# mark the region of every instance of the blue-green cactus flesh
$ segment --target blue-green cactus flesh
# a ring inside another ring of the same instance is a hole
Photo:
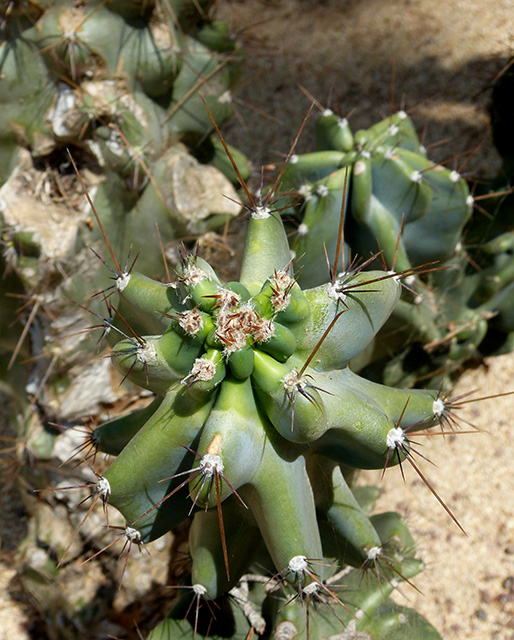
[[[411,120],[403,110],[366,129],[352,134],[348,121],[324,109],[316,121],[316,151],[292,157],[282,176],[280,191],[297,193],[295,204],[282,201],[284,216],[295,223],[291,227],[291,247],[297,258],[299,284],[303,287],[321,286],[324,281],[325,250],[333,257],[339,240],[337,230],[344,211],[344,240],[333,268],[338,272],[346,270],[356,257],[365,258],[371,253],[379,254],[389,269],[402,272],[408,294],[404,295],[389,316],[384,328],[365,352],[361,350],[351,364],[352,369],[391,386],[417,386],[420,380],[437,386],[467,361],[507,350],[512,343],[513,319],[512,309],[514,268],[511,253],[512,235],[508,202],[494,205],[491,216],[471,216],[473,209],[485,194],[472,195],[466,181],[458,171],[431,161],[417,136]]]

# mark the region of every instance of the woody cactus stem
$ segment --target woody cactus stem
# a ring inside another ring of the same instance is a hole
[[[101,314],[106,312],[102,296],[89,301],[90,292],[104,285],[103,265],[93,254],[102,252],[104,231],[118,260],[110,263],[118,274],[128,269],[139,253],[138,270],[153,277],[162,270],[163,254],[182,238],[196,237],[218,230],[239,213],[232,168],[228,171],[217,140],[210,140],[213,129],[202,99],[221,123],[232,115],[232,92],[239,73],[243,53],[226,25],[212,18],[213,0],[9,0],[0,3],[0,166],[1,292],[25,297],[22,305],[2,304],[0,348],[12,352],[11,365],[25,354],[27,376],[36,381],[38,403],[48,418],[59,421],[76,417],[84,410],[78,381],[88,364],[91,344],[85,340],[90,317],[68,302],[68,298]],[[88,389],[88,412],[115,399],[117,386]],[[155,246],[160,239],[163,250],[139,252],[142,247]],[[248,172],[248,161],[238,153],[240,170]],[[92,211],[99,212],[103,224],[97,225]],[[24,436],[26,418],[18,429]]]
[[[100,241],[99,229],[90,221],[91,210],[77,195],[68,151],[76,161],[117,255],[127,255],[133,243],[136,250],[155,240],[157,224],[164,243],[219,228],[238,210],[226,204],[220,195],[213,201],[209,194],[213,189],[234,194],[227,179],[214,167],[224,168],[216,142],[209,140],[213,129],[201,99],[205,100],[220,123],[228,119],[233,112],[231,91],[238,76],[242,53],[226,25],[208,17],[213,1],[113,0],[87,0],[78,4],[67,0],[43,0],[36,2],[8,1],[0,12],[0,20],[5,36],[0,44],[0,159],[0,220],[9,230],[8,239],[15,251],[12,262],[30,288],[48,289],[48,282],[61,281],[63,272],[71,280],[78,270],[81,274],[67,290],[73,299],[83,299],[80,282],[86,271],[89,283],[94,266],[87,247]],[[154,276],[162,265],[159,252],[148,252],[138,268]],[[52,221],[46,216],[48,205],[29,184],[45,183],[45,195],[55,206]],[[52,175],[57,176],[59,195],[55,194]],[[54,219],[60,222],[59,229],[51,227]],[[211,167],[198,163],[199,155]],[[50,272],[45,281],[40,274]]]
[[[217,637],[216,627],[233,628],[232,638],[245,638],[251,628],[267,637],[287,626],[295,633],[282,637],[315,638],[341,631],[346,624],[369,632],[371,638],[384,638],[410,616],[419,621],[418,639],[439,637],[430,625],[411,612],[395,609],[387,596],[400,581],[409,579],[422,568],[406,526],[396,514],[388,513],[370,517],[352,483],[356,469],[375,469],[412,460],[412,433],[444,422],[447,403],[436,390],[394,390],[358,377],[347,364],[367,347],[397,305],[404,274],[354,269],[335,275],[327,283],[303,290],[295,280],[282,217],[270,207],[271,193],[263,204],[253,202],[239,281],[223,283],[211,266],[198,255],[184,255],[173,283],[159,283],[134,272],[117,276],[116,285],[125,322],[154,327],[166,324],[157,335],[138,335],[120,340],[113,348],[112,361],[124,377],[153,392],[156,398],[149,408],[99,426],[90,438],[98,450],[117,456],[102,478],[108,503],[117,508],[146,544],[190,517],[191,584],[171,615],[151,634],[150,638],[199,637],[209,629],[209,637]],[[259,584],[255,573],[274,575],[270,584],[285,589],[288,606],[277,606],[274,591]],[[349,587],[340,592],[337,573],[347,568],[341,582]],[[302,606],[312,600],[329,608]],[[213,599],[219,608],[211,615]]]

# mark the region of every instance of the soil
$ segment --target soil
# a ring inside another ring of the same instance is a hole
[[[247,51],[247,67],[235,98],[238,117],[225,130],[226,139],[249,155],[256,167],[279,163],[287,152],[312,100],[349,117],[352,129],[367,127],[400,106],[412,114],[433,160],[445,161],[470,177],[493,177],[501,166],[490,140],[488,110],[490,87],[514,48],[514,6],[511,0],[449,0],[443,3],[432,0],[276,0],[225,0],[218,3],[218,16],[227,20]],[[514,444],[509,432],[514,406],[514,395],[470,404],[464,416],[482,431],[428,439],[422,452],[438,466],[423,465],[427,476],[467,532],[463,535],[419,479],[409,468],[404,482],[397,468],[390,470],[382,481],[379,474],[369,474],[369,482],[382,485],[383,494],[378,507],[383,510],[398,510],[407,516],[428,569],[414,581],[420,593],[406,585],[397,596],[403,604],[415,607],[433,623],[446,640],[509,640],[514,638]],[[0,640],[27,640],[30,636],[25,604],[20,603],[12,567],[6,562],[0,569]],[[461,377],[456,394],[476,389],[478,397],[514,390],[514,354],[493,359]],[[0,534],[4,550],[10,551],[19,533],[14,527],[19,517],[19,504],[3,503]],[[309,119],[297,149],[303,153],[311,147],[313,118]]]

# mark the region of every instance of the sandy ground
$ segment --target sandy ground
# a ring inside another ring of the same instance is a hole
[[[490,84],[514,47],[514,5],[512,1],[428,0],[327,0],[313,3],[306,0],[259,1],[255,0],[220,2],[220,15],[229,21],[248,52],[248,66],[235,101],[239,117],[225,130],[228,140],[245,151],[257,164],[279,162],[288,149],[310,103],[300,85],[323,105],[349,116],[353,130],[368,126],[391,111],[391,103],[413,111],[419,131],[426,129],[425,145],[448,141],[432,148],[431,156],[439,161],[457,155],[452,165],[473,175],[493,176],[500,165],[490,142],[487,111]],[[458,518],[468,535],[460,532],[410,469],[405,484],[396,468],[386,474],[380,508],[387,510],[398,509],[408,517],[428,568],[415,582],[424,595],[402,587],[402,602],[419,609],[438,628],[446,640],[504,640],[514,638],[514,468],[514,445],[509,433],[514,407],[514,396],[471,404],[466,414],[484,433],[429,439],[423,451],[438,467],[423,466],[431,482]],[[459,384],[458,393],[479,388],[478,396],[514,390],[514,354],[489,361],[488,366],[465,374]],[[29,636],[23,629],[24,611],[10,596],[15,587],[11,568],[0,571],[0,640],[26,640]],[[310,149],[311,127],[309,123],[298,148],[301,152]],[[473,158],[461,154],[482,145]],[[4,523],[16,513],[15,506],[4,515]],[[369,481],[381,482],[378,476]]]
[[[404,586],[397,602],[415,608],[431,621],[446,640],[493,640],[510,640],[514,638],[514,483],[512,427],[514,396],[471,403],[460,414],[482,431],[475,433],[458,433],[449,437],[417,438],[422,454],[434,463],[435,467],[421,461],[420,466],[434,488],[452,511],[466,532],[466,537],[449,518],[412,469],[406,468],[404,483],[398,468],[389,470],[382,484],[378,473],[373,481],[383,485],[383,494],[377,506],[379,510],[397,510],[406,516],[427,569],[413,581],[422,593]],[[456,395],[476,389],[475,398],[514,389],[514,356],[510,354],[490,361],[488,370],[481,368],[463,376],[455,390]]]

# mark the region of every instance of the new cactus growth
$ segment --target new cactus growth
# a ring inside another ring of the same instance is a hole
[[[115,330],[111,360],[122,376],[156,395],[148,408],[97,426],[88,439],[94,450],[116,456],[93,490],[93,497],[115,507],[124,517],[133,540],[145,545],[190,518],[189,551],[191,558],[190,582],[170,615],[149,635],[153,640],[176,637],[217,637],[222,632],[238,639],[255,632],[266,637],[316,638],[353,629],[371,638],[402,637],[405,621],[412,620],[418,638],[439,638],[432,625],[388,600],[395,587],[422,570],[410,532],[396,513],[371,515],[363,493],[355,484],[356,470],[411,464],[457,524],[453,514],[431,487],[415,461],[417,435],[438,424],[443,434],[457,405],[439,390],[403,390],[372,382],[353,372],[348,364],[366,350],[399,302],[402,282],[412,271],[365,270],[353,264],[341,273],[338,269],[343,240],[341,224],[328,280],[316,286],[299,286],[282,219],[270,204],[279,179],[263,201],[257,204],[244,183],[250,215],[239,281],[223,282],[212,267],[197,254],[183,254],[174,282],[160,283],[133,271],[116,273],[115,286],[124,327],[139,326],[139,331]]]

